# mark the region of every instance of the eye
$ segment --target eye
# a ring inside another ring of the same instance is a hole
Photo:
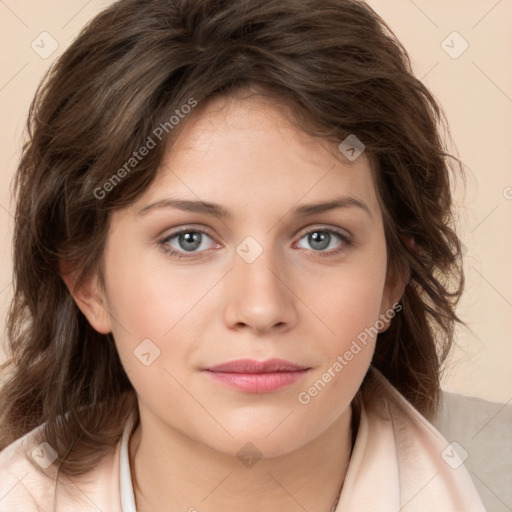
[[[299,241],[305,240],[310,245],[314,252],[320,252],[322,256],[328,256],[337,254],[345,249],[346,247],[351,245],[351,238],[347,235],[337,230],[324,228],[326,229],[315,228],[308,231],[303,235]],[[325,249],[332,249],[328,251]]]
[[[184,228],[170,234],[160,241],[159,244],[166,253],[179,259],[199,257],[201,253],[214,246],[216,244],[207,232],[198,228]],[[350,236],[340,231],[330,228],[316,228],[310,230],[303,234],[298,243],[299,248],[306,248],[299,244],[303,240],[310,244],[312,251],[320,256],[333,256],[341,252],[353,243]]]
[[[207,239],[213,241],[212,239],[206,231],[199,229],[185,229],[172,233],[159,242],[164,250],[173,256],[180,258],[194,257],[199,252],[203,252],[203,250],[210,248]]]

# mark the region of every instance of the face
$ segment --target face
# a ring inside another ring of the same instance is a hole
[[[346,415],[371,361],[376,340],[375,329],[385,330],[397,287],[387,279],[387,259],[383,223],[369,164],[364,154],[352,162],[323,140],[312,138],[282,116],[283,107],[254,99],[216,99],[189,119],[161,165],[156,180],[135,203],[113,215],[104,255],[105,289],[98,292],[103,305],[84,310],[94,327],[103,332],[112,332],[123,364],[137,393],[142,420],[221,452],[234,454],[249,441],[268,457],[292,452],[319,437]],[[330,203],[330,207],[314,207],[310,205]]]

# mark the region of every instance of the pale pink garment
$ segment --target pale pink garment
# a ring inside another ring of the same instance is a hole
[[[371,367],[363,393],[364,403],[361,409],[359,428],[338,506],[336,512],[486,512],[484,507],[463,464],[457,454],[439,432],[404,399],[377,370]],[[39,427],[16,441],[0,453],[0,512],[130,512],[135,512],[127,448],[135,417],[133,414],[126,423],[123,438],[95,469],[79,479],[59,478],[59,484],[55,486],[56,463],[45,469],[34,461],[41,458],[43,466],[50,461],[47,448],[39,447],[41,441],[35,439]]]

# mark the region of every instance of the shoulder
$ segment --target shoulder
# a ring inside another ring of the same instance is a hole
[[[405,399],[378,370],[372,368],[371,383],[365,393],[364,411],[369,430],[378,436],[379,442],[388,446],[387,456],[395,459],[396,477],[400,491],[401,504],[407,512],[427,509],[449,511],[483,512],[485,509],[462,458],[459,454],[440,432]]]
[[[0,512],[58,512],[70,510],[85,512],[101,510],[120,512],[119,486],[119,445],[115,446],[101,461],[95,468],[78,477],[71,477],[58,472],[57,455],[55,451],[44,439],[42,425],[41,425],[17,440],[0,452]]]
[[[512,458],[512,401],[505,403],[457,393],[443,391],[440,409],[433,422],[437,429],[449,440],[453,441],[452,445],[461,452],[464,459],[464,463],[472,476],[475,485],[488,509],[500,509],[504,503],[512,507],[512,492],[510,466]]]
[[[17,510],[22,510],[27,512],[36,511],[50,511],[52,506],[52,490],[55,486],[55,479],[51,467],[55,452],[48,444],[43,442],[42,425],[17,440],[0,452],[0,512],[9,512]]]

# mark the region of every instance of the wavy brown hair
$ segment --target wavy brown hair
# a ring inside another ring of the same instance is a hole
[[[8,360],[1,369],[0,449],[44,422],[44,436],[59,454],[60,470],[73,476],[90,470],[120,437],[124,420],[137,406],[134,390],[122,366],[111,334],[100,334],[92,328],[75,303],[60,274],[61,263],[77,272],[77,284],[101,269],[100,263],[113,211],[130,205],[153,181],[160,161],[186,118],[106,193],[97,192],[155,131],[193,98],[201,107],[214,96],[229,96],[250,88],[292,107],[295,122],[306,132],[337,144],[353,133],[366,145],[383,213],[389,271],[411,275],[401,301],[403,309],[394,318],[389,329],[378,336],[373,363],[420,412],[430,418],[438,405],[441,371],[452,342],[455,323],[461,322],[454,310],[464,287],[460,242],[455,232],[450,185],[453,170],[440,129],[447,126],[441,107],[420,80],[414,76],[407,53],[385,22],[365,3],[354,0],[120,0],[95,17],[54,64],[41,83],[30,108],[26,140],[14,183],[16,202],[14,242],[14,294],[7,321]]]

